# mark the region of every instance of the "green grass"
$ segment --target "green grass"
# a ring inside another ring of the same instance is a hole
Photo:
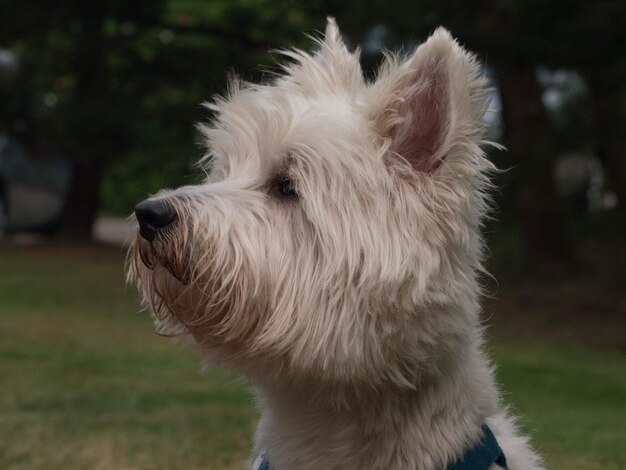
[[[56,469],[79,468],[217,468],[240,468],[247,456],[255,413],[247,390],[237,380],[216,369],[201,375],[197,359],[189,349],[154,335],[148,315],[139,315],[135,293],[124,286],[123,257],[118,251],[101,249],[21,249],[4,247],[0,254],[0,468]]]
[[[495,342],[493,354],[498,366],[498,377],[505,391],[505,399],[519,416],[522,427],[532,435],[534,445],[544,456],[549,468],[555,469],[606,470],[620,470],[626,468],[626,359],[623,354],[602,352],[532,343],[515,344]]]
[[[123,254],[112,249],[2,246],[0,250],[0,469],[136,468],[147,469],[242,468],[248,453],[256,413],[246,388],[236,379],[214,368],[202,375],[196,356],[186,347],[153,335],[149,316],[139,313],[133,289],[124,287]],[[605,470],[626,468],[626,362],[623,354],[530,343],[494,341],[493,354],[499,365],[498,376],[507,392],[506,399],[523,418],[521,422],[545,456],[550,468]]]

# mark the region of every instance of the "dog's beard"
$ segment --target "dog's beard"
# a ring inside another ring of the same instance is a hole
[[[215,241],[196,241],[183,230],[177,233],[168,231],[160,235],[151,243],[138,236],[129,250],[129,279],[137,284],[142,295],[143,305],[153,313],[157,327],[157,333],[170,336],[192,334],[196,338],[208,338],[215,342],[241,341],[255,329],[258,319],[259,306],[251,289],[258,290],[256,283],[246,282],[242,262],[233,262],[231,257],[217,250]]]

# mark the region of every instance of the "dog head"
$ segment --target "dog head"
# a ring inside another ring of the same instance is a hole
[[[207,359],[224,362],[258,380],[287,376],[341,383],[394,384],[411,387],[423,371],[432,371],[475,330],[478,296],[477,274],[481,269],[480,222],[487,209],[488,174],[492,168],[480,148],[485,108],[485,81],[478,62],[452,39],[448,32],[440,28],[408,58],[388,55],[374,82],[365,81],[357,55],[345,48],[335,23],[331,20],[315,54],[290,49],[282,53],[291,60],[282,75],[269,84],[256,85],[233,81],[227,96],[207,105],[216,113],[213,123],[201,127],[209,149],[202,163],[209,173],[205,183],[161,192],[149,200],[160,209],[137,212],[143,230],[130,249],[130,274],[161,329],[191,337]]]

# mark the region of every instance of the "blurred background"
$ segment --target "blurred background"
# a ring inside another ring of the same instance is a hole
[[[488,264],[496,280],[486,279],[485,322],[490,327],[491,349],[510,405],[552,469],[626,469],[626,71],[626,0],[546,0],[406,1],[134,0],[0,1],[0,410],[0,468],[244,468],[256,415],[245,385],[216,368],[202,374],[192,351],[152,334],[148,314],[138,315],[138,302],[132,288],[124,288],[124,244],[133,234],[133,223],[125,219],[136,203],[158,189],[201,181],[192,164],[203,154],[195,124],[211,117],[199,104],[224,91],[228,73],[234,71],[249,81],[263,81],[278,69],[277,57],[267,51],[292,45],[311,50],[310,35],[324,29],[326,15],[335,16],[350,47],[362,46],[362,67],[372,77],[385,49],[410,51],[440,25],[448,27],[461,43],[479,55],[492,82],[489,139],[504,144],[508,151],[489,150],[491,159],[505,172],[497,176],[497,212],[486,227],[490,250]]]

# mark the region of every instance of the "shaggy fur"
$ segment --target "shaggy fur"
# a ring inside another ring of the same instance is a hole
[[[174,207],[178,218],[150,243],[138,236],[130,252],[130,273],[162,332],[189,338],[207,363],[220,363],[246,376],[253,386],[262,415],[256,432],[254,455],[266,448],[273,470],[340,469],[444,469],[479,440],[481,424],[488,423],[506,454],[511,470],[540,469],[540,462],[501,405],[490,362],[483,349],[479,299],[482,250],[480,224],[488,208],[489,173],[494,169],[481,150],[485,105],[485,81],[476,58],[462,49],[443,28],[438,30],[406,60],[389,55],[372,84],[364,80],[357,54],[348,51],[331,19],[314,55],[297,50],[282,51],[291,60],[283,75],[267,86],[233,82],[227,97],[208,105],[217,115],[211,125],[202,126],[209,152],[203,162],[209,174],[206,183],[157,194]]]

